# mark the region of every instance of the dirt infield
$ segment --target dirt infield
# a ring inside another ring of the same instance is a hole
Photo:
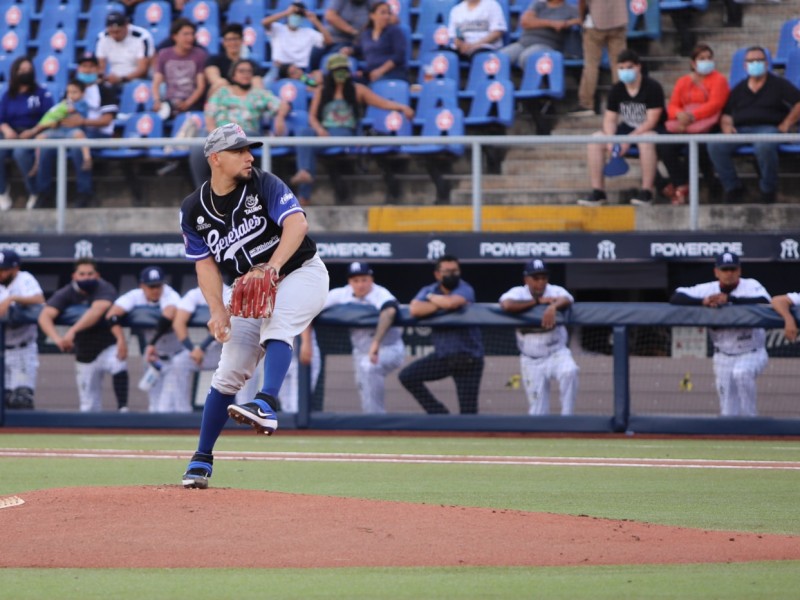
[[[417,504],[233,489],[185,490],[179,486],[157,486],[49,489],[18,494],[25,504],[0,509],[0,567],[194,568],[199,567],[243,567],[274,568],[382,566],[533,566],[726,562],[800,559],[800,537],[699,530],[625,521],[495,509]]]

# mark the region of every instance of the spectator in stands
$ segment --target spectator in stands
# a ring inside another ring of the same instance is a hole
[[[226,123],[238,123],[250,136],[261,136],[266,122],[270,121],[273,133],[279,136],[286,135],[286,118],[290,111],[290,104],[281,100],[270,91],[253,85],[257,67],[251,60],[241,59],[231,65],[228,76],[232,83],[220,87],[208,100],[205,107],[205,123],[206,131],[210,131]],[[197,188],[210,176],[210,168],[204,154],[202,146],[193,146],[190,151],[190,166],[194,183]]]
[[[323,24],[312,10],[307,10],[302,2],[294,2],[284,11],[272,13],[261,21],[270,40],[271,47],[272,69],[268,77],[269,82],[273,81],[278,78],[278,69],[282,66],[288,64],[294,65],[307,72],[312,71],[317,66],[312,67],[311,58],[314,51],[320,52],[333,43],[333,38],[329,29]],[[303,26],[306,18],[314,27]],[[280,21],[286,18],[286,24]]]
[[[790,292],[789,294],[774,296],[771,301],[772,307],[784,320],[784,336],[788,342],[796,342],[798,335],[798,328],[796,320],[792,312],[792,307],[800,305],[800,293],[796,292]]]
[[[172,390],[172,412],[192,412],[192,376],[199,371],[214,371],[219,363],[222,347],[209,333],[198,345],[190,339],[189,324],[192,317],[198,309],[208,306],[199,287],[194,287],[180,298],[172,322],[173,331],[182,347],[181,351],[172,358],[171,367],[164,375],[164,388]],[[236,404],[242,404],[250,401],[258,391],[257,378],[251,378],[236,395]],[[224,285],[224,293],[229,294],[229,287]]]
[[[316,89],[309,110],[309,126],[300,134],[306,136],[355,136],[359,122],[361,109],[365,104],[388,110],[401,111],[409,120],[413,118],[414,112],[410,107],[384,98],[376,94],[365,85],[353,82],[348,58],[341,54],[335,54],[329,58],[327,65],[327,73],[321,86]],[[298,187],[298,200],[303,204],[307,204],[310,200],[316,168],[316,156],[324,147],[300,146],[297,150],[297,171],[291,179],[291,184]]]
[[[5,324],[5,358],[3,402],[8,409],[33,409],[36,384],[39,365],[37,340],[38,330],[35,323],[16,323],[12,321]],[[44,296],[41,286],[32,274],[20,269],[21,262],[17,253],[10,248],[0,249],[0,319],[8,319],[12,307],[26,307],[44,303]]]
[[[160,377],[147,390],[149,401],[149,412],[156,413],[174,412],[176,395],[174,390],[165,385],[166,375],[172,367],[172,360],[183,348],[172,329],[172,320],[175,315],[180,296],[166,281],[164,272],[159,266],[147,266],[140,273],[138,287],[122,294],[116,299],[106,315],[106,319],[113,323],[118,323],[120,319],[135,309],[145,307],[158,308],[160,315],[156,328],[137,330],[142,339],[147,340],[147,344],[142,353],[145,366],[154,365],[160,372]],[[125,359],[129,355],[125,335],[120,330],[118,340],[118,349],[121,358]]]
[[[16,139],[31,139],[37,134],[36,125],[43,116],[54,104],[52,96],[48,90],[36,82],[36,75],[33,63],[29,58],[24,56],[16,58],[10,68],[8,89],[0,99],[0,137],[7,140]],[[33,148],[0,149],[0,210],[6,211],[12,207],[13,201],[10,194],[7,178],[6,167],[7,157],[12,156],[23,176],[28,197],[26,209],[35,209],[38,199],[35,179],[31,172],[35,162],[35,153]]]
[[[185,18],[178,18],[170,25],[170,36],[175,45],[160,50],[156,55],[152,87],[153,99],[153,109],[166,119],[187,111],[202,110],[206,87],[206,79],[203,71],[207,60],[207,51],[195,43],[196,24]],[[162,83],[166,86],[165,93],[162,93]]]
[[[603,49],[606,49],[611,62],[612,81],[617,82],[618,64],[617,58],[626,46],[626,40],[628,20],[628,11],[627,0],[579,0],[579,13],[583,23],[583,58],[584,62],[578,91],[578,107],[570,112],[570,116],[592,116],[596,114],[595,105],[595,97]]]
[[[314,48],[310,60],[310,69],[314,70],[320,68],[322,64],[322,58],[327,54],[338,53],[343,47],[352,47],[357,37],[366,26],[369,21],[369,11],[371,4],[378,0],[330,0],[326,7],[324,15],[324,22],[331,35],[331,42],[326,44],[323,48]]]
[[[497,0],[462,0],[450,10],[448,24],[448,33],[452,46],[460,56],[468,58],[478,51],[499,49],[503,43],[503,37],[508,28],[504,12]]]
[[[98,38],[95,50],[99,66],[99,73],[102,79],[102,84],[113,91],[118,102],[123,85],[129,81],[142,78],[147,78],[151,60],[155,53],[155,45],[151,34],[144,28],[130,24],[127,16],[120,12],[110,12],[106,19],[106,28]]]
[[[550,413],[550,380],[558,380],[561,405],[561,415],[573,415],[578,386],[578,368],[567,345],[568,334],[565,326],[556,324],[556,312],[568,309],[574,302],[572,295],[563,287],[549,283],[549,270],[541,259],[532,259],[525,266],[523,273],[523,285],[514,287],[503,294],[499,300],[501,309],[512,314],[524,313],[540,305],[545,306],[539,327],[532,326],[517,328],[516,333],[517,346],[520,352],[520,365],[523,383],[529,405],[528,415],[542,415]]]
[[[385,287],[375,284],[372,270],[366,262],[354,262],[349,265],[347,286],[333,289],[328,294],[323,310],[337,305],[352,304],[370,307],[378,311],[377,327],[359,327],[349,329],[356,382],[361,400],[362,412],[367,413],[385,413],[385,379],[388,374],[401,366],[405,356],[405,348],[402,337],[402,327],[392,327],[398,311],[398,301]]]
[[[720,123],[722,133],[733,134],[789,133],[800,118],[800,91],[788,80],[768,72],[766,54],[762,47],[754,46],[746,50],[744,61],[748,76],[733,88],[723,111]],[[724,203],[742,202],[744,198],[744,188],[738,176],[733,160],[733,155],[742,144],[712,143],[707,146],[709,154],[724,190]],[[753,146],[760,173],[759,184],[761,203],[775,203],[778,185],[778,142],[757,142]]]
[[[411,363],[401,370],[398,376],[403,387],[410,392],[428,414],[445,414],[449,412],[446,406],[435,398],[425,385],[425,381],[435,381],[450,377],[454,379],[461,414],[474,414],[478,412],[478,396],[484,365],[484,352],[480,330],[477,326],[463,327],[432,327],[431,340],[434,347],[433,352]],[[435,282],[422,288],[411,302],[409,308],[411,317],[421,319],[428,316],[460,313],[476,301],[473,287],[462,280],[459,261],[455,256],[445,255],[437,260],[434,272]]]
[[[619,80],[610,90],[603,120],[603,129],[593,135],[628,135],[634,138],[630,143],[620,145],[620,155],[624,156],[635,142],[635,136],[656,133],[665,133],[664,93],[660,83],[642,74],[640,60],[634,51],[627,49],[621,52],[617,58],[617,76]],[[588,199],[579,200],[579,205],[598,206],[607,202],[604,186],[604,170],[606,152],[611,155],[614,144],[588,144],[587,150],[589,172],[593,190]],[[656,145],[651,143],[638,143],[642,179],[641,188],[631,203],[637,205],[647,205],[652,203],[657,163]]]
[[[308,75],[303,69],[293,64],[282,64],[278,70],[278,79],[293,79],[298,80],[305,84],[307,90],[313,93],[314,89],[322,83],[322,74],[320,70],[315,71]]]
[[[100,411],[102,407],[102,378],[104,373],[110,373],[119,411],[128,412],[128,392],[129,378],[123,348],[119,343],[122,338],[114,335],[111,330],[114,325],[103,318],[118,294],[114,286],[101,278],[93,259],[83,258],[76,261],[72,275],[72,281],[55,292],[41,312],[38,321],[39,326],[44,334],[49,337],[61,352],[70,352],[74,350],[76,363],[76,378],[81,412]],[[85,310],[62,336],[54,323],[57,318],[70,309],[78,308]]]
[[[407,80],[408,76],[407,63],[408,59],[407,52],[408,45],[405,34],[399,25],[391,23],[393,16],[388,3],[381,1],[371,5],[369,21],[365,29],[358,35],[352,48],[344,48],[340,51],[346,55],[352,55],[363,61],[364,66],[359,75],[361,81],[368,84],[381,79],[394,79]]]
[[[713,50],[706,44],[699,44],[691,51],[691,73],[683,76],[677,80],[667,107],[668,120],[665,125],[669,133],[706,133],[717,130],[721,114],[729,95],[728,81],[715,67]],[[688,166],[685,156],[686,147],[678,144],[663,144],[658,146],[658,154],[666,166],[670,177],[670,183],[662,192],[676,205],[685,204],[688,197]],[[703,145],[702,157],[707,155]]]
[[[93,139],[110,138],[114,132],[114,120],[119,110],[116,96],[110,88],[102,85],[102,79],[99,73],[99,61],[92,53],[85,53],[78,60],[78,66],[75,78],[85,85],[84,98],[88,106],[88,112],[86,116],[71,114],[59,121],[62,128],[81,127],[88,138]],[[93,199],[93,182],[91,169],[84,169],[84,156],[80,148],[72,148],[67,151],[70,159],[75,168],[76,180],[76,199],[71,205],[76,208],[82,208],[90,205]],[[37,195],[39,200],[46,197],[51,193],[55,168],[56,148],[41,148],[36,181]],[[49,138],[49,132],[43,132]]]
[[[766,334],[764,328],[708,328],[714,348],[713,367],[722,416],[756,416],[756,378],[766,367],[768,358],[765,346]],[[760,304],[769,303],[771,299],[765,288],[755,279],[741,278],[741,268],[739,256],[731,253],[723,253],[716,258],[714,273],[717,280],[688,287],[679,287],[670,299],[671,304],[703,306],[718,309],[729,305]]]
[[[204,70],[204,74],[208,85],[207,96],[209,97],[222,86],[233,82],[228,77],[232,64],[245,57],[242,53],[243,45],[243,26],[232,22],[224,27],[222,33],[222,41],[223,51],[219,54],[208,57]],[[258,88],[263,87],[261,69],[256,69],[252,82],[253,86]]]
[[[562,52],[567,34],[572,27],[581,25],[581,20],[576,7],[564,0],[534,0],[522,14],[520,20],[522,31],[520,38],[515,42],[502,48],[502,52],[508,55],[512,64],[524,69],[528,57],[537,52],[545,50],[555,50]]]

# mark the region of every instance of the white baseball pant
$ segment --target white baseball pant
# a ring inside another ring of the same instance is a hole
[[[353,360],[355,377],[361,400],[362,411],[367,414],[385,414],[385,378],[392,371],[397,369],[403,364],[405,356],[405,346],[401,343],[384,346],[380,346],[377,365],[372,363],[368,352],[353,350]]]
[[[757,416],[757,396],[756,379],[766,366],[768,361],[768,356],[764,347],[759,349],[739,355],[730,356],[716,351],[713,356],[713,367],[718,395],[720,400],[720,410],[721,416]]]
[[[560,393],[561,415],[573,415],[578,386],[578,376],[579,368],[572,356],[571,351],[567,348],[562,348],[545,357],[535,358],[520,354],[520,365],[523,383],[529,405],[528,415],[545,415],[550,413],[550,380],[554,379],[558,381]]]
[[[90,363],[84,363],[76,362],[76,378],[81,412],[99,412],[102,408],[102,377],[106,373],[114,375],[127,369],[126,361],[117,358],[117,349],[115,343],[101,352],[95,360]]]
[[[5,389],[12,390],[21,387],[27,387],[35,391],[39,363],[37,343],[34,340],[23,347],[5,349]]]

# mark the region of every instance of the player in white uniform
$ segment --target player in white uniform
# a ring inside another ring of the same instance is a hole
[[[756,379],[767,365],[768,357],[765,348],[766,335],[764,328],[713,328],[710,333],[714,348],[713,365],[722,416],[757,416],[756,400],[757,396]],[[769,303],[771,299],[765,288],[755,279],[741,278],[741,267],[738,254],[724,253],[716,258],[714,273],[718,280],[689,287],[679,287],[670,299],[671,304],[696,305],[717,308],[733,304],[752,304]]]
[[[542,316],[540,327],[525,327],[516,329],[517,344],[520,351],[520,364],[523,383],[529,403],[528,415],[544,415],[550,413],[550,381],[556,379],[559,385],[562,415],[573,415],[578,386],[578,368],[567,345],[568,335],[565,325],[556,325],[556,311],[568,309],[575,302],[572,296],[565,288],[549,283],[549,271],[541,259],[533,259],[526,264],[523,271],[524,285],[511,288],[500,297],[500,307],[508,313],[521,313],[542,304],[547,306]]]
[[[796,292],[790,292],[790,293],[773,297],[771,303],[774,309],[784,320],[784,335],[788,342],[796,342],[798,335],[798,328],[796,320],[791,311],[792,307],[800,305],[800,293]]]
[[[350,335],[356,381],[360,394],[363,413],[386,413],[384,402],[386,375],[401,366],[404,360],[405,352],[401,327],[392,327],[397,311],[398,303],[396,298],[384,287],[374,283],[373,272],[366,262],[353,262],[348,269],[348,285],[330,290],[324,308],[342,304],[352,303],[371,306],[380,311],[376,328],[350,328]]]
[[[4,401],[7,408],[14,409],[34,409],[34,395],[39,364],[37,342],[37,324],[21,324],[7,323],[5,327],[5,368]],[[0,251],[0,318],[7,317],[12,305],[23,306],[45,303],[42,287],[31,273],[20,270],[20,258],[14,250],[6,249]]]
[[[172,358],[183,349],[171,329],[171,325],[180,296],[174,289],[165,283],[165,275],[161,267],[151,266],[145,268],[140,274],[138,287],[123,294],[115,300],[106,317],[115,327],[119,327],[118,320],[126,314],[139,307],[158,307],[161,313],[156,331],[149,330],[141,331],[143,335],[151,338],[143,352],[146,363],[153,364],[160,364],[161,375],[148,391],[149,411],[153,413],[173,412],[175,409],[172,392],[164,384],[166,376],[172,367]],[[123,347],[123,352],[127,356],[127,346],[124,340],[124,335],[120,335],[117,343]]]
[[[317,384],[321,370],[321,352],[312,326],[308,326],[298,337],[300,341],[298,351],[293,353],[292,360],[280,389],[278,399],[281,412],[297,413],[299,409],[299,398],[300,364],[310,366],[310,391],[312,395]]]

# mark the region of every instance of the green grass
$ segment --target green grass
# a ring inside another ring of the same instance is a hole
[[[797,507],[800,471],[530,466],[233,461],[219,460],[215,465],[214,486],[452,505],[480,506],[615,518],[701,528],[800,535]],[[562,568],[489,568],[238,570],[184,570],[0,569],[0,598],[325,598],[725,598],[800,598],[800,562]],[[768,440],[605,438],[449,438],[394,436],[381,437],[284,435],[267,439],[254,436],[224,435],[218,446],[219,451],[399,453],[410,454],[673,458],[787,461],[800,461],[800,441]],[[176,484],[196,441],[195,434],[162,436],[152,432],[139,436],[107,434],[43,435],[8,434],[0,432],[0,448],[46,448],[158,450],[178,451],[182,458],[162,460],[41,458],[0,458],[0,496],[56,487]]]

